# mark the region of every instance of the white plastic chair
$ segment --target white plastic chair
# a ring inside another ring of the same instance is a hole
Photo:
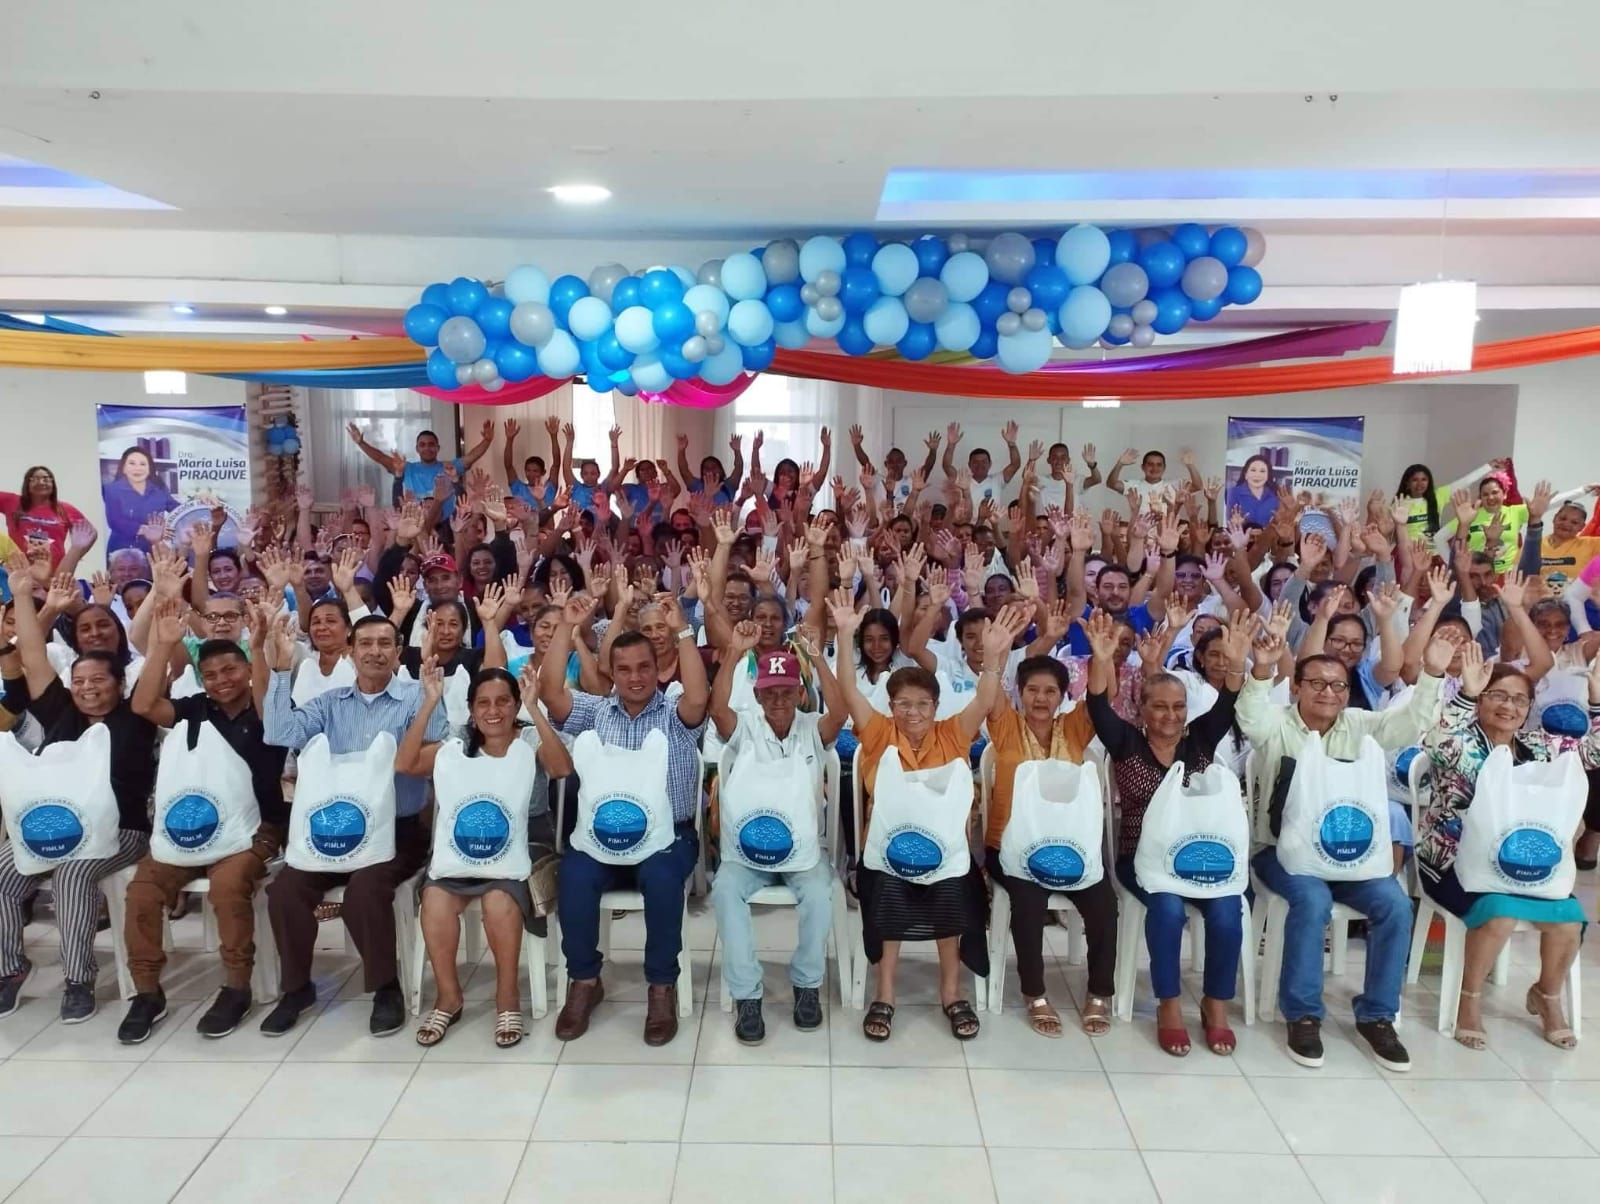
[[[820,821],[824,843],[823,854],[833,867],[832,896],[833,923],[828,940],[828,948],[835,956],[838,967],[840,1005],[846,1006],[852,977],[851,960],[851,944],[848,932],[848,909],[845,886],[839,872],[839,796],[841,765],[836,751],[828,749],[824,761],[824,806]],[[799,901],[788,885],[778,884],[761,888],[748,899],[750,905],[796,907]],[[722,973],[720,1006],[723,1012],[732,1012],[733,1001],[726,976]]]
[[[1409,985],[1418,983],[1431,924],[1436,917],[1443,922],[1444,936],[1439,1008],[1437,1022],[1438,1033],[1453,1035],[1463,984],[1466,927],[1460,919],[1440,907],[1424,893],[1419,902],[1408,961],[1406,980]],[[1582,1017],[1581,956],[1574,958],[1563,992],[1564,1008],[1575,1037],[1581,1037]],[[1490,979],[1497,986],[1507,985],[1510,968],[1510,945],[1508,941],[1496,960]],[[1513,932],[1533,931],[1533,926],[1519,920]]]
[[[421,948],[420,927],[415,896],[427,872],[424,867],[396,887],[393,899],[399,978],[406,992],[407,1006],[413,1016],[420,1014],[420,964],[414,964]],[[323,902],[343,904],[346,886],[338,885],[324,893]],[[345,943],[347,951],[356,952],[352,938],[346,928]]]
[[[1411,761],[1408,767],[1407,791],[1414,837],[1431,798],[1431,760],[1425,753],[1419,752]],[[1420,874],[1414,848],[1406,864],[1406,881],[1409,895],[1414,898],[1422,898]]]

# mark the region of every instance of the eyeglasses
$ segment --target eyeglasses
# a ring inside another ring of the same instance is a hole
[[[1330,692],[1336,696],[1343,696],[1349,693],[1349,682],[1341,680],[1331,680],[1319,678],[1302,678],[1300,684],[1315,694],[1321,695]]]
[[[934,711],[936,704],[933,700],[917,700],[899,699],[891,701],[891,709],[895,712],[903,714],[929,714]]]
[[[202,617],[208,622],[214,623],[231,621],[236,622],[241,621],[244,617],[241,612],[219,612],[214,611],[204,613]]]
[[[1358,637],[1330,637],[1325,640],[1325,646],[1329,648],[1336,648],[1348,650],[1360,649],[1365,647],[1366,639]]]
[[[1495,705],[1511,706],[1514,710],[1525,711],[1531,706],[1531,698],[1527,696],[1496,689],[1486,691],[1481,695],[1481,699]]]

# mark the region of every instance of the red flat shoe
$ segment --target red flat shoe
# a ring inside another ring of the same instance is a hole
[[[1174,1057],[1182,1057],[1187,1056],[1191,1048],[1191,1043],[1186,1028],[1178,1028],[1168,1029],[1157,1027],[1157,1040],[1163,1051]]]
[[[1214,1054],[1221,1056],[1227,1056],[1232,1054],[1236,1047],[1236,1037],[1231,1027],[1205,1027],[1204,1032],[1206,1044]]]

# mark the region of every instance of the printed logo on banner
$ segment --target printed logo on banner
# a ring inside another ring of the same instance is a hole
[[[202,791],[192,791],[176,799],[167,810],[163,819],[163,829],[168,839],[177,848],[189,852],[202,850],[214,841],[220,829],[220,814],[216,799]]]
[[[795,844],[793,831],[785,818],[774,811],[758,811],[753,813],[740,825],[737,836],[739,848],[744,857],[753,865],[772,867],[783,864],[793,855]]]
[[[1212,885],[1226,881],[1234,876],[1238,860],[1231,842],[1216,834],[1202,833],[1185,836],[1166,850],[1173,875],[1181,880],[1201,885]]]
[[[1340,799],[1332,803],[1324,812],[1319,829],[1318,847],[1322,855],[1332,864],[1349,864],[1361,860],[1372,849],[1375,833],[1375,823],[1365,806],[1357,799]]]
[[[18,825],[20,837],[27,848],[38,858],[52,860],[66,858],[84,842],[85,834],[82,817],[76,806],[65,798],[40,801],[24,813]]]
[[[361,800],[347,797],[337,797],[323,804],[310,814],[308,824],[308,842],[315,852],[330,859],[344,859],[358,851],[367,837],[370,824],[370,811]]]
[[[1024,863],[1028,872],[1039,885],[1052,889],[1070,889],[1081,881],[1085,872],[1085,851],[1080,844],[1070,841],[1039,841],[1025,850]]]
[[[1503,837],[1496,852],[1495,867],[1502,879],[1513,885],[1523,886],[1545,882],[1553,876],[1562,859],[1564,848],[1553,832],[1541,826],[1526,825],[1513,830]]]
[[[921,827],[907,825],[896,829],[890,835],[885,847],[885,862],[894,873],[904,878],[915,879],[933,872],[941,865],[945,855],[943,847],[931,832]]]
[[[596,807],[591,825],[592,836],[599,846],[614,852],[625,852],[639,845],[647,835],[649,820],[648,812],[637,799],[621,796],[604,801]]]
[[[451,830],[451,837],[454,848],[464,859],[481,862],[493,860],[505,852],[511,844],[511,826],[509,810],[501,800],[491,795],[464,802],[456,811]]]

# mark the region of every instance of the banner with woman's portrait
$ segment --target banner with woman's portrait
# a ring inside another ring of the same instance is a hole
[[[148,525],[160,516],[171,533],[180,536],[185,527],[221,506],[227,516],[218,546],[232,545],[237,522],[251,504],[250,463],[246,414],[243,406],[201,407],[120,406],[103,404],[97,407],[98,446],[108,534],[107,553],[128,547],[149,551]]]

